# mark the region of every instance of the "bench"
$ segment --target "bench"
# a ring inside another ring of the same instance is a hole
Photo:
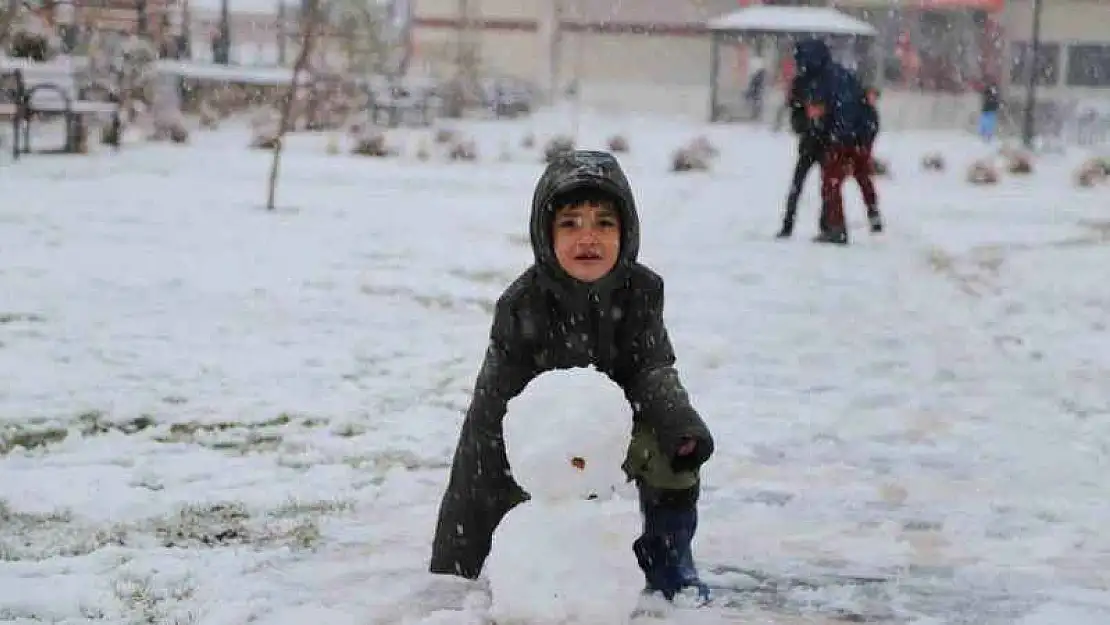
[[[111,144],[115,149],[119,149],[120,109],[118,102],[93,101],[81,97],[72,71],[66,68],[36,66],[28,62],[25,67],[0,67],[0,80],[7,82],[6,96],[0,99],[0,114],[10,114],[13,120],[13,158],[19,159],[20,154],[31,154],[31,129],[33,121],[41,116],[59,115],[63,117],[65,128],[65,143],[60,152],[68,154],[84,152],[84,143],[87,139],[86,122],[89,116],[110,116],[113,131]]]
[[[422,126],[430,126],[434,119],[436,111],[440,104],[438,95],[431,88],[407,88],[400,86],[392,86],[385,89],[366,89],[368,100],[368,111],[371,122],[377,125],[383,124],[389,127],[396,127],[415,117],[416,123]]]

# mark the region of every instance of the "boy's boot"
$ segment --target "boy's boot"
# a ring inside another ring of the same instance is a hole
[[[867,216],[870,227],[870,232],[874,234],[883,233],[883,225],[881,216],[877,208],[871,207],[867,209]]]
[[[633,545],[633,549],[646,580],[645,593],[661,593],[669,602],[685,589],[693,589],[702,602],[709,600],[709,588],[699,578],[692,554],[692,541],[697,529],[696,488],[689,492],[664,493],[662,499],[657,496],[661,493],[645,493],[641,495],[641,509],[644,521],[643,532]]]
[[[813,238],[813,241],[819,243],[826,243],[842,245],[847,245],[848,241],[847,232],[843,229],[826,229]]]
[[[786,217],[783,222],[782,227],[777,234],[777,238],[790,238],[792,235],[794,227],[794,219],[791,217]]]
[[[685,588],[693,588],[703,602],[709,599],[709,588],[699,579],[692,555],[692,543],[697,527],[697,501],[700,491],[700,481],[697,471],[675,471],[672,466],[672,459],[665,456],[660,449],[655,433],[646,429],[634,431],[625,461],[622,467],[629,479],[636,482],[639,492],[640,506],[644,521],[642,535],[633,543],[633,550],[646,581],[645,593],[660,593],[669,601]]]

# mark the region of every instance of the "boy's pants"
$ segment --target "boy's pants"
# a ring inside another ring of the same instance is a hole
[[[799,199],[810,170],[822,160],[822,150],[803,139],[799,143],[798,155],[789,192],[787,197],[786,210],[783,220],[783,232],[787,234],[791,233],[795,224],[798,204]],[[820,225],[824,231],[824,210],[822,207]]]
[[[979,123],[979,133],[982,138],[987,141],[991,141],[995,134],[997,126],[997,112],[993,111],[985,111],[980,114]]]
[[[696,532],[698,520],[695,498],[681,504],[661,503],[641,495],[640,506],[644,523],[641,536],[635,540],[633,547],[638,563],[645,575],[647,590],[661,592],[668,601],[684,588],[694,587],[703,598],[708,598],[708,589],[699,579],[692,553],[692,541]]]
[[[878,215],[877,196],[872,180],[872,167],[871,152],[869,146],[845,145],[833,145],[827,149],[822,160],[822,187],[823,216],[822,223],[828,232],[841,233],[847,232],[843,207],[842,186],[849,174],[855,178],[860,187],[869,217]]]

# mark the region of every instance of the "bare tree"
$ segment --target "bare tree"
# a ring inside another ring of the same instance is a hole
[[[390,47],[384,31],[387,17],[383,4],[370,0],[332,0],[330,19],[348,62],[348,70],[358,74],[381,74],[387,69],[390,53]]]
[[[20,0],[0,0],[5,3],[0,6],[0,54],[6,51],[9,43],[13,28],[19,16],[24,5]]]
[[[294,64],[291,83],[286,96],[282,99],[276,141],[274,141],[273,156],[269,179],[267,201],[266,206],[267,210],[275,210],[276,188],[278,180],[285,135],[292,125],[292,112],[302,76],[308,67],[320,31],[324,24],[324,15],[320,5],[320,0],[306,0],[300,22],[300,49]]]

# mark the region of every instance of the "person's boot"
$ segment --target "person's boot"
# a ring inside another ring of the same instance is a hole
[[[782,239],[791,238],[793,231],[793,227],[794,227],[792,222],[784,221],[782,227],[778,233],[777,232],[776,238]]]
[[[867,215],[870,227],[870,232],[873,234],[878,234],[883,232],[883,222],[880,213],[875,209],[869,209]]]
[[[637,561],[645,575],[645,594],[659,593],[668,601],[673,601],[678,594],[695,594],[703,603],[709,601],[709,587],[700,580],[692,555],[692,542],[697,526],[696,501],[691,493],[688,501],[675,500],[662,505],[648,501],[641,501],[641,509],[644,519],[644,532],[632,545]],[[687,589],[693,593],[683,593]]]
[[[847,232],[843,229],[829,229],[823,231],[813,238],[813,242],[820,243],[824,243],[842,245],[847,245],[848,241]]]

